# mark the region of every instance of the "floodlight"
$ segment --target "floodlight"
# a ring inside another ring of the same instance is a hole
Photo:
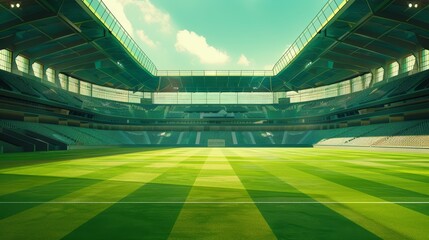
[[[408,5],[409,8],[412,8],[413,6],[412,2],[411,4],[410,2]]]
[[[414,7],[417,8],[418,6],[417,2],[416,4],[415,2]]]
[[[15,6],[15,4],[11,3],[10,6],[12,8],[16,7]]]
[[[16,3],[16,7],[19,8],[20,8],[20,3]]]

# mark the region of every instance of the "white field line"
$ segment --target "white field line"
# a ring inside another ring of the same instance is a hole
[[[326,202],[319,202],[315,201],[301,202],[294,201],[288,202],[281,202],[277,201],[269,202],[271,201],[253,202],[251,201],[247,202],[240,201],[242,202],[218,201],[208,201],[194,202],[196,201],[186,202],[180,201],[176,202],[172,201],[162,201],[158,202],[150,201],[126,201],[122,202],[100,201],[86,201],[82,202],[72,201],[54,201],[46,202],[34,201],[30,202],[20,201],[13,202],[9,201],[10,202],[0,202],[0,204],[429,204],[429,201],[397,201],[393,202],[385,201],[356,201],[334,202],[330,201]]]
[[[347,159],[325,160],[303,160],[273,159],[257,159],[235,160],[228,160],[228,158],[225,160],[213,160],[207,159],[195,160],[189,159],[184,161],[189,162],[203,162],[201,161],[208,162],[350,162],[400,162],[429,162],[429,158],[428,160],[418,159],[396,160],[387,160],[389,159],[384,160],[374,159],[375,160],[367,159],[363,160],[351,159]],[[116,161],[125,162],[142,162],[140,163],[149,162],[177,162],[177,160],[160,160],[148,159],[136,160],[109,159],[105,160],[96,160],[84,161],[89,163],[112,162],[118,162]]]

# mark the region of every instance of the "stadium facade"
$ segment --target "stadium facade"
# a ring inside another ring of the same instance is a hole
[[[159,70],[112,15],[101,0],[1,0],[0,5],[0,239],[284,239],[429,239],[429,2],[425,0],[329,0],[270,71],[213,71]]]
[[[429,9],[427,1],[330,0],[274,66],[270,71],[213,71],[159,70],[112,15],[102,1],[88,0],[58,1],[28,1],[18,3],[2,1],[0,7],[0,136],[1,152],[40,151],[95,146],[141,145],[162,146],[360,146],[425,148],[429,147],[429,39]]]

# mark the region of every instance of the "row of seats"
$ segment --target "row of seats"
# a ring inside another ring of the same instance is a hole
[[[303,145],[358,146],[403,147],[429,147],[429,120],[412,121],[343,128],[324,130],[296,131],[236,131],[234,132],[222,131],[137,131],[103,130],[92,129],[50,124],[46,124],[18,121],[0,120],[0,128],[7,129],[25,131],[30,131],[64,143],[68,145],[81,145],[85,146],[102,145],[168,145],[207,146],[210,139],[223,139],[228,146],[251,145],[258,146]]]
[[[395,135],[388,136],[377,142],[373,145],[380,146],[384,146],[407,147],[429,147],[429,121],[423,121],[410,127],[403,129],[402,131]]]
[[[329,136],[325,136],[324,138],[317,142],[317,145],[350,146],[382,146],[387,147],[391,146],[396,147],[402,147],[406,146],[411,147],[429,147],[429,120],[421,120],[419,121],[412,121],[400,122],[385,124],[378,124],[365,126],[344,128],[336,130],[336,134]]]
[[[322,115],[327,113],[377,101],[382,101],[394,97],[402,96],[406,94],[410,94],[429,89],[429,70],[428,70],[411,75],[402,77],[389,82],[381,82],[377,83],[372,87],[362,91],[336,97],[297,103],[293,103],[282,109],[281,107],[275,108],[267,108],[268,112],[268,117],[277,118],[282,118],[294,116]]]
[[[235,105],[200,105],[186,106],[180,105],[176,106],[156,105],[149,107],[145,105],[112,101],[80,95],[66,91],[51,83],[46,83],[20,76],[4,71],[0,71],[0,89],[17,93],[61,104],[91,112],[105,115],[131,118],[150,119],[181,118],[187,118],[196,119],[201,118],[201,113],[225,111],[228,113],[234,113],[234,118],[238,118],[273,119],[306,116],[317,116],[363,104],[384,100],[390,98],[422,91],[429,88],[429,70],[422,72],[396,79],[390,82],[381,82],[376,84],[371,88],[361,91],[341,96],[305,102],[295,103],[289,104],[286,108],[276,105],[249,105],[245,106]]]

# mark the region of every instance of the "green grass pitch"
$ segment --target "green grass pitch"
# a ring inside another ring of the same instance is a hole
[[[156,239],[378,239],[429,239],[429,154],[305,148],[173,148],[164,149],[116,148],[107,149],[15,154],[0,154],[0,239]]]

